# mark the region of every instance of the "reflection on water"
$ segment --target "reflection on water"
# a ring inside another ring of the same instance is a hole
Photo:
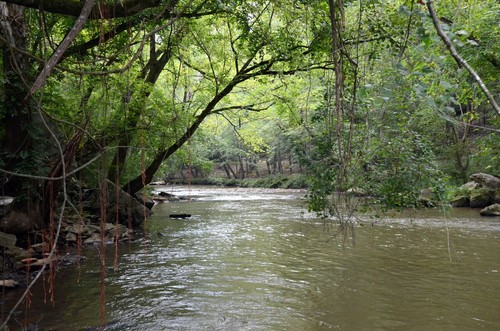
[[[171,193],[193,197],[193,201],[159,204],[146,224],[149,240],[137,244],[120,246],[120,259],[118,272],[109,267],[106,279],[106,296],[108,321],[114,321],[106,330],[478,330],[498,330],[500,326],[500,244],[500,218],[481,219],[474,215],[447,215],[448,231],[442,215],[416,213],[405,218],[395,215],[356,228],[356,246],[343,246],[340,241],[327,241],[331,235],[321,222],[305,211],[299,192],[250,190],[167,188]],[[56,305],[43,304],[43,287],[34,291],[30,318],[49,330],[79,330],[86,326],[99,325],[99,258],[93,257],[78,270],[66,270],[60,273],[56,293]],[[170,213],[189,213],[194,217],[184,220],[167,218]],[[112,248],[107,263],[112,264]]]

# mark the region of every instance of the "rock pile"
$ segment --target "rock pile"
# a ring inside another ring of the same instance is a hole
[[[457,193],[450,203],[454,207],[460,207],[481,208],[480,214],[484,216],[500,216],[500,178],[489,174],[482,173],[478,173],[470,176],[471,181],[463,185],[458,189]]]
[[[17,246],[17,237],[12,234],[7,234],[0,231],[0,288],[11,288],[17,286],[20,278],[23,282],[26,278],[20,277],[15,275],[15,271],[30,272],[37,271],[46,264],[57,267],[74,264],[86,258],[79,255],[69,253],[62,255],[57,254],[50,256],[51,245],[41,236],[34,236],[40,243],[30,245],[27,249]],[[109,244],[119,241],[126,241],[132,239],[134,231],[121,224],[117,224],[105,223],[100,225],[96,225],[82,219],[76,220],[69,219],[62,222],[61,227],[61,232],[58,241],[58,247],[84,245],[100,244],[102,242]]]

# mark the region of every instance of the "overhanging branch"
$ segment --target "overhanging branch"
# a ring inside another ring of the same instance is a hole
[[[482,80],[478,73],[460,56],[452,43],[448,37],[440,27],[440,21],[433,7],[433,0],[427,0],[426,4],[431,17],[435,28],[439,36],[450,52],[451,55],[455,60],[460,67],[464,67],[469,73],[473,79],[477,82],[482,90],[497,113],[500,115],[500,106],[496,102],[493,96]]]
[[[141,12],[146,9],[160,6],[161,0],[123,0],[121,1],[116,1],[113,3],[104,3],[100,2],[94,5],[89,18],[99,19],[104,18],[112,18],[132,16]],[[57,14],[72,16],[79,16],[86,1],[70,0],[47,1],[39,0],[7,0],[6,3],[14,4],[35,9],[42,9],[45,11]]]
[[[33,94],[44,85],[48,77],[56,65],[60,60],[66,50],[77,36],[83,28],[86,21],[94,4],[95,0],[86,0],[81,12],[74,26],[61,43],[45,65],[35,82],[30,91],[31,94]]]

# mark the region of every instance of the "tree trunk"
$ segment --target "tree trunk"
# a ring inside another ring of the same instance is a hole
[[[159,6],[161,2],[160,0],[122,0],[120,1],[105,3],[107,2],[100,1],[93,7],[90,17],[94,19],[125,17],[134,15],[150,8]],[[7,0],[6,3],[29,7],[36,9],[43,8],[45,11],[70,16],[78,16],[82,10],[84,5],[82,1],[69,0],[65,1],[54,1],[32,0]]]
[[[240,155],[238,156],[240,168],[240,179],[245,179],[245,167],[243,161],[243,159]]]
[[[180,148],[191,138],[206,117],[210,115],[216,106],[224,97],[230,93],[235,86],[253,76],[244,76],[236,75],[230,83],[226,87],[213,97],[213,98],[207,105],[203,111],[196,117],[194,121],[184,134],[178,138],[176,142],[166,149],[157,153],[153,160],[145,170],[138,176],[123,186],[123,190],[124,190],[133,196],[148,184],[150,183],[163,162]]]
[[[224,170],[225,171],[228,178],[229,179],[231,179],[231,174],[228,167],[226,163],[223,163],[222,166]]]
[[[271,175],[272,173],[271,167],[270,164],[269,159],[266,158],[266,164],[268,171],[268,175]]]
[[[15,5],[0,3],[0,19],[3,37],[7,40],[8,44],[2,42],[3,68],[4,79],[3,92],[3,106],[1,122],[4,132],[4,137],[1,143],[2,163],[3,168],[11,171],[30,170],[30,166],[24,158],[33,145],[33,137],[28,133],[32,120],[32,111],[28,100],[29,91],[26,82],[30,81],[28,74],[28,60],[26,54],[16,51],[26,49],[26,41],[25,24],[22,7]],[[26,180],[20,177],[10,175],[2,181],[3,194],[17,196],[21,191],[23,184]]]
[[[130,96],[124,96],[124,107],[128,110],[126,126],[127,131],[122,134],[118,142],[118,146],[115,155],[108,172],[108,178],[114,182],[120,179],[125,164],[128,157],[129,147],[133,137],[131,133],[138,125],[142,112],[144,106],[151,92],[150,88],[142,88],[135,97],[139,99],[140,101],[134,103],[134,106],[130,106]],[[153,54],[146,67],[140,75],[139,79],[149,85],[154,85],[157,81],[163,69],[170,59],[171,57],[171,48],[168,48],[159,59],[156,58],[156,54]],[[169,42],[169,47],[173,47],[172,46]]]
[[[234,179],[237,179],[237,175],[236,173],[231,166],[230,163],[226,163],[226,165],[232,175]],[[231,178],[230,176],[229,178]]]

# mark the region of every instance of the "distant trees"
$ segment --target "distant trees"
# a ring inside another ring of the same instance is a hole
[[[338,73],[333,68],[312,70],[283,79],[284,87],[278,91],[269,85],[274,97],[272,106],[263,114],[250,113],[241,126],[231,126],[238,134],[236,141],[251,144],[251,136],[262,138],[263,156],[271,159],[273,151],[280,150],[299,162],[302,170],[310,175],[313,209],[327,208],[329,193],[356,188],[360,188],[379,197],[384,204],[395,207],[416,205],[422,188],[430,187],[439,199],[449,183],[462,183],[475,171],[500,172],[498,165],[498,142],[499,119],[486,96],[466,69],[459,67],[438,35],[427,7],[415,1],[342,3],[335,1],[325,2],[321,7],[323,11],[313,28],[317,37],[315,46],[323,49],[321,55],[337,64]],[[499,4],[494,1],[479,2],[469,1],[462,2],[440,1],[434,4],[439,15],[439,25],[467,62],[473,67],[494,96],[499,94],[497,58],[499,30]],[[237,117],[227,116],[227,122],[237,123]],[[237,147],[235,143],[224,145],[226,150]],[[250,136],[243,134],[247,130],[254,133]],[[250,124],[259,121],[260,126]]]

